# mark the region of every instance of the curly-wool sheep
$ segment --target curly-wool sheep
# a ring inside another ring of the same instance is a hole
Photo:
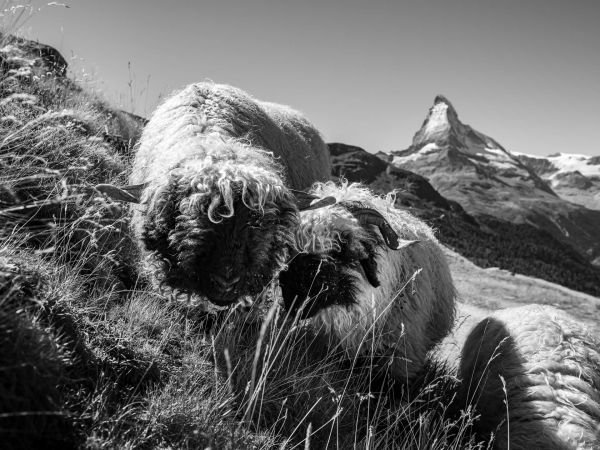
[[[291,259],[287,270],[279,274],[284,303],[289,310],[296,311],[303,317],[310,317],[316,327],[322,327],[324,333],[345,348],[350,356],[374,354],[389,361],[390,373],[396,379],[412,379],[423,367],[428,351],[448,333],[454,318],[455,290],[446,260],[430,228],[407,212],[393,207],[393,198],[379,198],[357,184],[344,184],[337,186],[331,183],[316,183],[311,193],[319,197],[331,196],[337,199],[337,204],[320,209],[302,212],[296,235],[297,245],[302,251]]]
[[[285,106],[256,100],[244,92],[231,86],[203,82],[191,85],[167,99],[154,113],[145,128],[136,154],[130,179],[134,186],[121,189],[103,186],[101,190],[111,193],[118,191],[121,199],[137,202],[139,194],[140,205],[135,207],[132,222],[135,233],[149,251],[155,251],[164,262],[164,281],[177,289],[206,296],[214,303],[222,305],[231,304],[243,296],[259,293],[285,263],[293,238],[298,211],[307,205],[307,198],[294,191],[307,188],[315,181],[329,179],[331,169],[328,150],[317,130],[299,113]]]
[[[476,425],[483,438],[495,432],[495,449],[600,449],[600,341],[578,321],[552,306],[530,305],[496,311],[472,327],[473,319],[464,324],[470,330],[463,346],[458,370],[461,386],[458,398],[464,408],[473,404],[479,417]]]
[[[429,228],[404,211],[393,208],[390,202],[376,197],[357,185],[336,186],[330,183],[317,185],[314,192],[317,196],[334,196],[338,203],[324,209],[302,212],[297,235],[298,244],[304,251],[294,257],[280,279],[284,303],[289,310],[311,321],[352,355],[374,352],[376,356],[389,357],[392,376],[412,380],[430,359],[455,369],[460,381],[454,407],[462,409],[474,406],[477,417],[475,427],[481,438],[487,439],[494,433],[495,448],[530,449],[600,449],[600,343],[597,337],[567,314],[549,306],[532,305],[489,313],[477,307],[455,303],[455,292],[445,258]],[[364,220],[358,212],[372,213],[373,220]]]

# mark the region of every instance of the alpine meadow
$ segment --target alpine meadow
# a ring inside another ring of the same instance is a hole
[[[5,3],[0,38],[0,449],[451,449],[600,449],[600,156],[559,151],[547,157],[512,150],[479,130],[478,117],[458,113],[461,101],[434,92],[422,101],[425,118],[408,145],[392,149],[364,148],[342,138],[330,143],[321,123],[286,100],[257,94],[228,81],[203,76],[163,97],[147,115],[119,106],[99,89],[77,77],[65,52],[19,31],[28,10]]]

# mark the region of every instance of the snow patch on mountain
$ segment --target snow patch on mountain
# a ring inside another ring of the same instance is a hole
[[[428,119],[423,130],[424,138],[431,140],[435,140],[439,136],[443,136],[452,128],[448,116],[448,112],[449,106],[446,102],[440,101],[433,106]]]
[[[500,145],[497,141],[486,135],[461,122],[456,111],[450,101],[442,95],[437,95],[421,127],[414,135],[412,145],[407,150],[392,152],[391,163],[398,166],[429,163],[449,157],[448,151],[459,158],[472,167],[478,167],[487,172],[492,171],[500,172],[499,176],[507,175],[511,180],[517,177],[525,179],[537,178],[527,166]],[[552,192],[540,179],[535,183],[548,193]]]
[[[544,157],[517,152],[512,153],[518,157],[524,157],[540,161],[545,160],[551,163],[554,170],[564,172],[573,172],[577,171],[586,176],[593,176],[600,177],[600,162],[598,162],[598,158],[587,155],[577,154],[557,153]],[[550,171],[548,168],[546,171]]]
[[[531,168],[550,185],[557,194],[567,200],[584,206],[591,209],[600,210],[600,157],[595,157],[579,154],[558,153],[545,157],[530,155],[523,153],[514,153],[520,160]]]
[[[548,156],[548,159],[563,172],[572,172],[576,171],[587,177],[600,177],[600,164],[591,164],[592,157],[587,155],[558,153],[560,154]]]
[[[425,145],[417,151],[413,153],[409,154],[405,156],[393,156],[392,160],[392,164],[400,165],[409,161],[415,161],[420,159],[428,155],[436,153],[440,148],[436,143],[432,142]]]
[[[505,170],[508,169],[516,169],[514,170],[525,172],[522,168],[520,163],[509,155],[507,151],[496,148],[486,148],[484,153],[477,153],[477,155],[485,158],[488,160],[488,164],[496,168]]]

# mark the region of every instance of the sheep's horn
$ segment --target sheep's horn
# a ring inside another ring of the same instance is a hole
[[[348,202],[343,202],[344,206],[356,217],[361,225],[367,225],[365,224],[375,225],[378,227],[388,247],[394,250],[397,250],[414,244],[420,241],[412,240],[405,240],[401,239],[381,213],[376,210],[371,208],[367,208],[352,204]]]
[[[100,192],[115,200],[133,203],[140,203],[141,199],[141,194],[143,190],[147,185],[147,183],[141,183],[143,184],[124,186],[120,187],[110,184],[97,184],[94,189]]]
[[[292,189],[291,191],[295,198],[297,203],[298,209],[301,211],[317,209],[323,207],[335,204],[337,201],[333,196],[329,196],[322,198],[307,193],[303,191],[294,190]]]

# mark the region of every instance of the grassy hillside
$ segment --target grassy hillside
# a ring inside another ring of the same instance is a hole
[[[552,305],[568,312],[590,328],[600,332],[600,298],[591,296],[577,291],[571,290],[560,285],[497,268],[484,268],[477,266],[456,252],[446,248],[446,256],[451,268],[453,279],[458,292],[458,300],[465,303],[479,307],[485,310],[494,310],[534,303]]]
[[[201,301],[180,301],[171,292],[155,289],[137,269],[143,264],[127,229],[128,211],[95,193],[93,186],[100,182],[125,182],[133,148],[144,121],[111,108],[100,98],[66,77],[66,61],[53,48],[3,35],[0,56],[0,438],[3,448],[220,448],[427,448],[432,449],[479,448],[469,434],[473,418],[450,407],[455,380],[440,367],[431,367],[423,373],[421,384],[409,390],[400,382],[393,386],[385,378],[385,365],[373,358],[348,358],[326,344],[315,331],[282,314],[274,289],[249,310],[209,311]]]

